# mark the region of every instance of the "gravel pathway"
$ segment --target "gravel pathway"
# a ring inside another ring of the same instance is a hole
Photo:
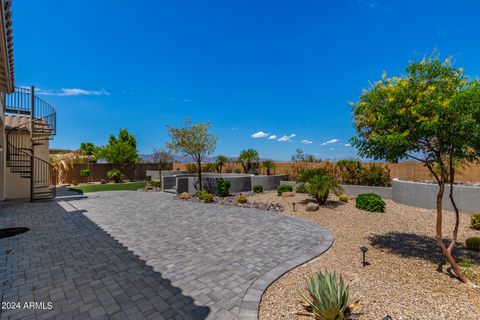
[[[449,275],[448,265],[442,265],[443,260],[437,249],[433,238],[436,215],[434,211],[401,205],[387,199],[386,213],[371,213],[355,209],[353,199],[346,203],[332,201],[315,212],[306,212],[303,204],[308,197],[304,194],[296,194],[294,198],[281,198],[270,192],[249,197],[251,201],[279,202],[285,206],[287,214],[297,216],[319,224],[333,232],[336,241],[329,251],[308,263],[291,271],[272,284],[264,294],[260,309],[260,319],[268,320],[283,319],[308,319],[295,314],[303,309],[299,303],[299,294],[305,287],[305,279],[316,272],[327,269],[342,274],[350,286],[351,298],[352,302],[360,298],[360,319],[381,319],[388,314],[394,319],[446,319],[465,320],[480,319],[480,288],[464,285]],[[468,215],[462,215],[459,237],[461,243],[469,236],[480,236],[480,232],[468,228]],[[358,248],[364,244],[370,249],[367,255],[369,266],[363,267],[361,261],[361,252]],[[445,232],[448,236],[453,225],[453,214],[445,213]],[[463,251],[460,244],[455,254],[457,257],[470,254],[471,258],[480,263],[480,256]],[[298,203],[294,213],[292,206],[293,201]],[[478,267],[475,272],[480,280]]]

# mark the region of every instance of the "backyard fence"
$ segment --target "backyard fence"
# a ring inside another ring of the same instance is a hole
[[[102,180],[107,180],[107,172],[115,168],[119,168],[125,176],[125,179],[133,181],[138,180],[144,180],[147,178],[146,171],[155,171],[168,169],[168,165],[162,164],[143,163],[139,164],[125,164],[121,165],[115,164],[84,163],[80,164],[74,164],[67,174],[64,183],[71,183],[98,182]],[[89,177],[82,177],[79,171],[89,169],[90,173]]]
[[[407,161],[406,162],[396,163],[379,163],[388,167],[390,171],[390,175],[392,179],[410,180],[414,181],[433,180],[433,177],[425,166],[421,162]],[[308,168],[321,167],[330,164],[326,162],[276,162],[276,168],[272,170],[272,174],[282,174],[289,175],[302,169],[308,167]],[[480,182],[480,164],[470,164],[470,165],[457,169],[456,179],[457,181],[470,182]],[[231,172],[236,169],[243,171],[241,164],[237,163],[229,163],[223,168],[223,172]],[[187,170],[187,163],[173,163],[173,170]],[[368,166],[370,162],[363,162],[361,165]],[[261,173],[265,173],[265,169],[261,169]]]

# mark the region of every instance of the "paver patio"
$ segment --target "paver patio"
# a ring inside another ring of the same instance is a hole
[[[8,203],[0,205],[0,228],[13,227],[29,227],[31,231],[15,237],[0,239],[2,302],[11,301],[25,302],[34,301],[53,302],[52,310],[30,310],[23,308],[12,310],[1,310],[0,319],[102,319],[256,319],[261,295],[268,285],[286,271],[324,252],[333,243],[332,235],[317,225],[281,214],[244,208],[204,204],[175,200],[171,194],[128,191],[92,193],[85,198],[51,202],[23,203]]]

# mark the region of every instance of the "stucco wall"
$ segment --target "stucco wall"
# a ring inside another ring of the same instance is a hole
[[[255,176],[251,177],[251,184],[252,188],[256,185],[261,185],[264,191],[273,190],[277,188],[281,181],[285,179],[287,177],[284,175],[272,175],[268,176]]]
[[[403,181],[395,179],[392,183],[392,197],[395,202],[418,207],[432,209],[436,209],[436,200],[438,189],[438,185],[434,184],[410,182],[411,181]],[[458,186],[454,186],[454,198],[460,211],[465,213],[480,212],[480,187],[464,186]],[[453,210],[448,195],[448,188],[443,198],[443,206],[445,210]]]

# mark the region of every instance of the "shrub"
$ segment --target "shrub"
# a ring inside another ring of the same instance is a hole
[[[349,296],[349,288],[344,282],[342,277],[337,281],[336,273],[327,273],[323,274],[320,272],[310,278],[307,282],[308,297],[302,294],[302,297],[308,305],[309,309],[317,320],[342,320],[348,317],[350,313],[350,308],[348,304]]]
[[[78,181],[77,180],[73,180],[72,183],[73,186],[77,186],[78,185]]]
[[[466,248],[472,251],[480,252],[480,238],[478,237],[469,237],[471,238],[467,238],[465,242],[466,246]]]
[[[261,193],[263,192],[263,188],[262,185],[257,185],[253,186],[253,192],[256,193]]]
[[[301,171],[297,176],[296,181],[299,182],[308,182],[311,178],[315,176],[322,175],[326,174],[326,170],[323,168],[309,168]]]
[[[470,218],[470,228],[477,230],[480,230],[480,213],[476,213],[478,214],[473,214]]]
[[[374,193],[365,193],[357,196],[356,201],[356,207],[359,209],[372,212],[384,212],[385,208],[385,203],[380,196]]]
[[[228,180],[224,179],[219,179],[218,181],[217,179],[216,188],[217,194],[222,197],[225,197],[229,195],[229,191],[231,184],[232,183]]]
[[[250,168],[252,169],[248,170],[248,174],[259,175],[259,169],[255,168]]]
[[[284,185],[279,185],[277,188],[277,195],[280,196],[284,193],[282,192],[291,192],[293,189],[294,188],[290,185],[282,184]]]
[[[306,188],[309,195],[315,198],[319,204],[325,204],[329,195],[330,191],[334,192],[336,195],[340,195],[343,190],[341,186],[339,186],[335,178],[325,173],[317,175],[310,178],[306,184]]]
[[[235,173],[240,174],[241,172],[241,170],[237,168],[236,167],[233,171],[233,173]]]
[[[349,198],[347,195],[343,194],[339,196],[339,200],[342,202],[348,202]]]
[[[297,193],[306,193],[308,192],[306,187],[306,183],[302,182],[300,182],[295,184],[294,188]]]
[[[365,170],[362,166],[360,162],[355,160],[341,160],[337,162],[338,174],[339,178],[342,183],[354,185],[355,184],[361,184],[362,176]]]
[[[380,164],[374,163],[370,163],[368,167],[364,171],[361,178],[361,184],[371,186],[390,186],[391,184],[390,169],[387,167]]]
[[[458,264],[462,270],[463,273],[465,277],[472,281],[476,281],[476,277],[477,278],[475,273],[473,270],[476,264],[475,263],[475,262],[467,257],[463,257],[459,260]]]
[[[206,203],[210,203],[213,202],[213,194],[212,194],[207,191],[203,190],[204,191],[200,191],[197,193],[197,197],[201,200]]]
[[[107,178],[111,180],[114,180],[115,183],[118,183],[122,181],[124,177],[123,173],[117,168],[116,168],[109,170],[107,173]]]
[[[148,186],[160,188],[161,186],[161,181],[149,181],[147,184]]]
[[[237,203],[246,203],[247,201],[247,197],[245,195],[241,194],[239,195],[237,195],[236,199]]]
[[[80,176],[83,177],[89,177],[91,172],[90,171],[89,169],[83,169],[85,170],[80,170]]]

